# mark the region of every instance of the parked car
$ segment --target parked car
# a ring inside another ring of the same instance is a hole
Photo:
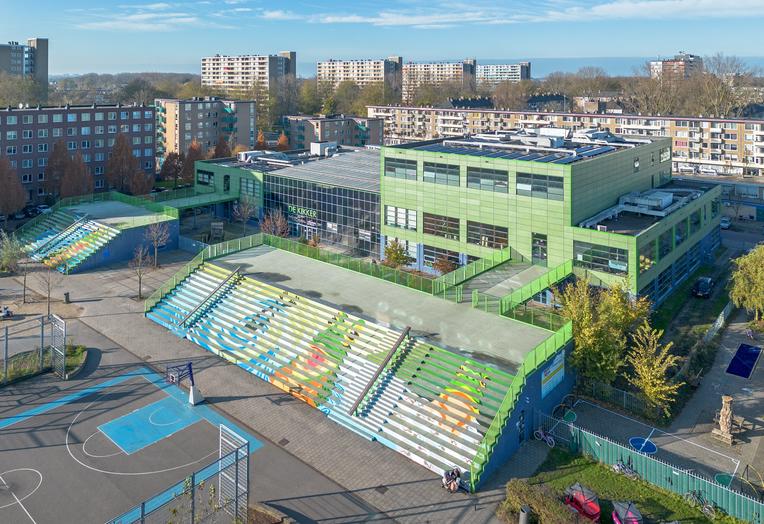
[[[696,297],[703,298],[709,298],[713,290],[715,282],[712,278],[708,277],[702,277],[697,279],[692,288],[692,295]]]
[[[23,209],[26,216],[30,218],[34,217],[40,214],[39,213],[39,212],[35,206],[28,206]]]
[[[47,205],[42,204],[37,206],[37,211],[42,214],[50,214],[53,210]]]
[[[13,214],[12,218],[16,220],[21,220],[27,217],[24,211],[22,210],[23,211],[19,211]]]
[[[721,229],[726,230],[730,229],[731,225],[731,221],[730,217],[726,216],[722,216],[720,220],[720,225]]]

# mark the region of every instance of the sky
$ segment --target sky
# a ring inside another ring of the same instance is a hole
[[[701,55],[721,53],[745,57],[764,54],[764,0],[385,0],[369,1],[307,0],[189,0],[185,1],[75,0],[0,0],[0,41],[23,41],[34,36],[50,38],[50,74],[95,72],[104,73],[150,71],[199,73],[200,57],[215,54],[271,54],[284,50],[296,50],[299,76],[315,75],[315,61],[328,58],[375,58],[401,54],[405,61],[460,59],[475,56],[479,61],[597,57],[646,57],[669,56],[681,50]]]

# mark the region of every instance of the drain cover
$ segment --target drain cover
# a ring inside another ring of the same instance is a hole
[[[283,438],[277,443],[282,446],[288,445],[287,444],[291,441],[287,440],[289,439]]]
[[[385,494],[388,490],[389,489],[385,486],[379,486],[374,489],[381,494]]]

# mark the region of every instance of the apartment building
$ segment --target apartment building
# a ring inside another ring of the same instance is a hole
[[[399,94],[402,83],[402,72],[403,58],[399,56],[393,56],[383,59],[347,60],[329,60],[317,62],[317,78],[319,82],[330,84],[335,87],[343,81],[351,81],[361,87],[371,84],[379,83]]]
[[[132,153],[140,162],[141,168],[148,174],[155,174],[155,108],[150,106],[94,105],[84,106],[34,107],[0,109],[0,156],[5,156],[17,172],[31,202],[42,202],[46,195],[44,188],[45,169],[54,144],[61,140],[65,142],[70,153],[80,152],[87,167],[93,177],[96,191],[108,189],[104,175],[107,162],[117,134],[121,133],[127,136],[133,148]]]
[[[663,78],[664,80],[681,79],[687,78],[703,70],[703,59],[699,56],[687,53],[681,52],[672,59],[650,61],[650,73],[652,78]]]
[[[530,112],[480,109],[467,110],[404,106],[368,106],[368,117],[383,118],[385,143],[390,144],[479,133],[505,131],[516,128],[532,128],[552,126],[575,130],[593,128],[608,129],[613,133],[636,137],[669,137],[673,140],[672,163],[674,172],[682,174],[749,176],[764,176],[764,121],[751,119],[723,119],[703,117],[671,117],[657,116]]]
[[[15,41],[9,42],[0,46],[0,71],[15,76],[27,76],[32,78],[45,87],[48,83],[48,39],[44,38],[30,38],[25,45]]]
[[[197,97],[188,99],[155,99],[156,115],[157,156],[162,158],[173,152],[179,153],[187,151],[191,143],[195,140],[206,150],[214,147],[222,135],[233,146],[239,144],[251,149],[255,146],[257,132],[256,121],[256,102],[252,100],[227,100],[216,97]]]
[[[482,64],[476,66],[476,80],[478,84],[486,83],[493,85],[503,82],[518,82],[531,79],[531,62],[521,62],[514,64]]]
[[[296,76],[296,53],[292,51],[284,51],[274,55],[239,55],[235,56],[217,55],[201,58],[201,86],[218,89],[227,93],[232,93],[248,91],[256,87],[262,89],[267,93],[270,88],[288,75]]]
[[[318,116],[296,115],[298,116],[283,116],[282,125],[285,133],[289,140],[289,149],[308,149],[311,143],[316,142],[332,141],[341,146],[347,146],[362,147],[368,145],[382,145],[383,119],[342,115]]]
[[[466,59],[462,62],[408,63],[402,65],[402,97],[405,102],[412,99],[418,87],[424,84],[440,84],[452,82],[471,88],[475,87],[477,63],[475,59]]]

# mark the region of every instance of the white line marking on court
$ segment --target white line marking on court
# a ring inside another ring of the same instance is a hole
[[[22,509],[33,524],[37,524],[34,519],[23,504],[22,501],[27,499],[37,491],[42,483],[42,475],[38,470],[30,468],[20,468],[6,471],[0,474],[0,479],[5,487],[7,487],[9,491],[15,500],[15,502],[0,507],[2,509],[18,504]],[[29,493],[20,499],[10,487],[4,479],[3,475],[21,471],[31,471],[37,474],[39,478],[39,480],[35,488]]]
[[[156,409],[149,415],[148,419],[149,423],[150,423],[156,426],[169,426],[174,425],[181,421],[180,417],[175,419],[175,420],[168,423],[158,423],[153,420],[153,416],[158,412],[166,408],[160,407]]]
[[[124,451],[120,449],[116,452],[110,454],[100,455],[92,454],[86,450],[86,444],[91,438],[97,434],[104,434],[99,430],[92,434],[83,442],[82,446],[82,450],[84,454],[92,458],[104,458],[116,456],[124,453]],[[108,440],[112,443],[111,439]],[[105,435],[107,438],[109,436]]]
[[[71,458],[82,466],[86,468],[100,473],[121,476],[137,476],[157,474],[176,470],[188,467],[198,463],[218,453],[217,449],[197,460],[181,465],[169,468],[159,470],[139,472],[121,472],[105,470],[88,465],[76,457],[72,451],[70,444],[70,435],[72,428],[82,414],[90,408],[98,399],[104,393],[99,393],[94,400],[90,402],[87,406],[78,412],[69,425],[65,438],[65,443],[67,451]]]

